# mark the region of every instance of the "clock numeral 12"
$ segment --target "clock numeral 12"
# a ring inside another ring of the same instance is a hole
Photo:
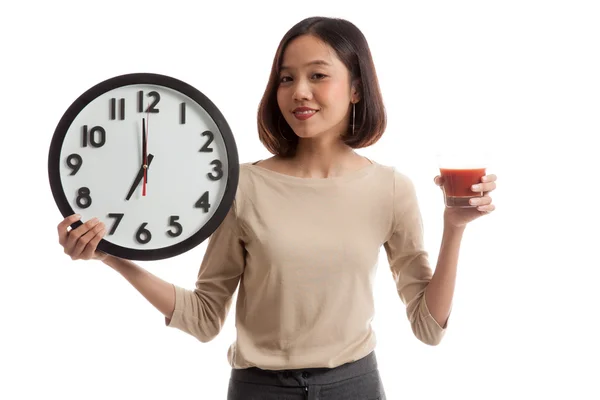
[[[159,113],[159,109],[154,108],[159,103],[160,99],[160,94],[155,91],[151,91],[146,95],[153,98],[153,102],[144,110],[144,91],[138,91],[138,112],[143,113],[143,112],[148,113]]]
[[[115,120],[116,118],[116,98],[111,98],[110,100],[109,113],[109,119],[111,120]],[[120,97],[119,102],[119,120],[124,120],[125,118],[125,99]]]

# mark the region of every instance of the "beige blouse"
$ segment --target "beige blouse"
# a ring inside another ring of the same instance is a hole
[[[413,184],[407,176],[388,166],[374,162],[368,166],[341,177],[321,179],[288,176],[250,163],[240,164],[240,178],[235,200],[226,218],[209,239],[194,291],[175,286],[176,302],[174,314],[165,324],[191,334],[202,342],[209,342],[221,331],[232,302],[232,296],[239,285],[235,316],[237,334],[227,353],[229,363],[234,368],[258,367],[271,370],[338,366],[361,358],[374,350],[376,342],[371,323],[374,316],[373,284],[380,250],[383,245],[387,254],[392,274],[415,336],[425,344],[437,345],[447,330],[435,321],[428,310],[424,295],[432,275],[427,253],[423,247],[422,221]]]

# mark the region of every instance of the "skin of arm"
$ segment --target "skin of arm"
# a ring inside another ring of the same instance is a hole
[[[102,262],[107,265],[120,274],[128,281],[157,309],[167,318],[171,320],[175,307],[175,290],[172,284],[161,279],[131,261],[115,257],[108,255]]]
[[[460,247],[465,227],[458,227],[445,223],[440,250],[435,271],[425,293],[425,297],[428,308],[432,316],[438,323],[441,327],[445,328],[451,309],[455,287]]]

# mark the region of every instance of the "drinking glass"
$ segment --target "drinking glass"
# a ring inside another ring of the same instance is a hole
[[[481,183],[481,178],[486,175],[486,170],[488,166],[488,161],[485,156],[468,152],[454,151],[439,152],[436,156],[437,162],[443,182],[442,188],[444,193],[445,205],[449,208],[470,208],[478,206],[469,204],[470,199],[483,196],[483,192],[474,192],[471,186]]]

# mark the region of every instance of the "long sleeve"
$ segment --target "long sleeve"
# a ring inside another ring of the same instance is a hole
[[[224,220],[209,238],[206,251],[203,258],[197,278],[195,290],[188,290],[174,285],[175,295],[175,310],[171,319],[164,320],[167,326],[177,328],[195,337],[202,342],[208,342],[217,336],[223,326],[232,302],[232,297],[238,285],[245,266],[245,250],[236,213],[236,202],[235,200]]]
[[[391,235],[384,245],[400,299],[406,306],[406,311],[414,335],[421,341],[429,345],[438,345],[445,333],[447,327],[441,327],[432,316],[425,301],[425,294],[428,284],[432,277],[432,270],[429,264],[428,253],[424,250],[423,237],[423,225],[414,185],[407,176],[395,171],[394,188],[393,222]]]

